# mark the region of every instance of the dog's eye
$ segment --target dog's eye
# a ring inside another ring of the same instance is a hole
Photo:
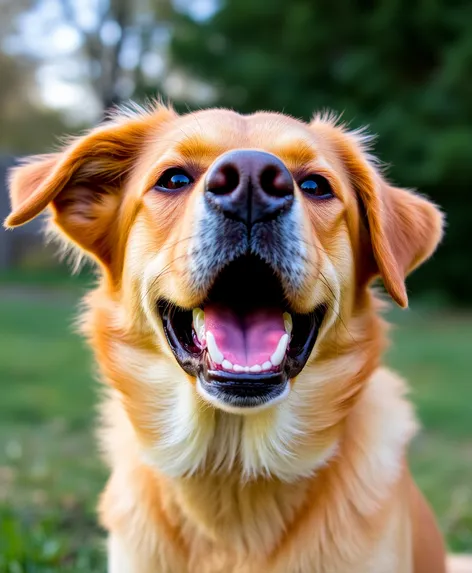
[[[158,181],[155,187],[162,190],[168,191],[172,191],[186,187],[190,185],[194,181],[183,169],[173,168],[164,172]]]
[[[326,199],[334,197],[334,194],[329,183],[323,176],[319,175],[310,175],[302,180],[299,184],[301,190],[309,195],[318,199]]]

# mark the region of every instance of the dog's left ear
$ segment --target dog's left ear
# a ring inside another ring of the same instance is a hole
[[[438,208],[426,199],[410,191],[390,185],[377,173],[373,185],[362,186],[358,191],[366,213],[374,258],[386,289],[395,301],[402,307],[408,307],[408,298],[405,283],[407,275],[432,255],[441,239],[443,226],[443,217]]]
[[[406,276],[424,261],[431,256],[441,239],[443,228],[443,215],[433,203],[414,192],[393,186],[388,183],[364,148],[362,136],[347,131],[331,122],[315,119],[312,125],[319,131],[324,131],[334,144],[336,150],[347,170],[356,193],[367,224],[373,265],[369,272],[370,276],[380,275],[389,294],[402,307],[408,307],[408,299],[405,283]]]

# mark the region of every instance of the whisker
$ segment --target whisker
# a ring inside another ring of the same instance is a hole
[[[347,333],[355,344],[358,345],[358,343],[352,335],[340,314],[332,305],[331,308],[338,318],[342,325],[345,329]],[[332,288],[329,284],[324,274],[319,270],[320,277],[319,278],[321,281],[328,289],[334,298],[335,302],[339,303],[334,292]],[[329,301],[328,304],[329,306]]]
[[[196,236],[193,234],[178,240],[177,240],[169,245],[159,250],[159,253],[168,250],[185,241],[193,239]]]
[[[187,256],[185,253],[171,260],[152,280],[144,295],[141,296],[141,302],[142,304],[151,291],[156,285],[162,277],[168,274],[173,272],[172,266],[176,261],[181,259]]]
[[[162,270],[157,277],[154,277],[145,294],[141,299],[141,303],[146,298],[151,290],[155,285],[157,279],[159,279],[165,271],[167,271],[170,266],[177,260],[177,256],[165,266]],[[178,244],[185,241],[192,239],[195,235],[191,235],[175,241],[169,245],[165,247],[158,252],[161,252],[170,249],[174,247]],[[180,255],[183,256],[185,255]]]
[[[332,254],[327,251],[318,245],[307,240],[301,237],[299,240],[306,245],[312,247],[318,251],[330,256],[330,258],[333,258]]]
[[[321,282],[326,286],[335,301],[339,304],[339,302],[334,291],[330,285],[328,280],[322,271],[320,269],[319,273]],[[332,305],[331,308],[335,313],[348,334],[351,338],[353,342],[357,345],[358,343],[352,335],[346,325],[340,314],[335,309]],[[327,251],[326,251],[318,245],[314,243],[310,242],[303,238],[299,238],[303,243],[314,248],[318,251],[322,252],[327,255],[328,255]],[[333,258],[330,253],[330,258]]]

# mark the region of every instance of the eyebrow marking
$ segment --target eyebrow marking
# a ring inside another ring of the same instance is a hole
[[[176,147],[176,152],[189,162],[196,162],[208,160],[212,161],[219,155],[223,153],[227,150],[220,144],[206,140],[202,137],[197,135],[191,135],[180,142]]]
[[[316,150],[313,148],[313,144],[305,140],[294,140],[289,144],[279,148],[274,148],[273,152],[281,158],[282,158],[289,168],[293,170],[314,161],[317,156]]]

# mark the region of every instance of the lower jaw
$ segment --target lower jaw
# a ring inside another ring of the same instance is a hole
[[[197,379],[196,388],[202,399],[218,409],[237,414],[247,414],[260,411],[278,404],[288,396],[291,387],[290,380],[294,379],[304,368],[314,347],[327,308],[323,304],[304,318],[307,335],[293,348],[289,345],[284,361],[277,369],[252,374],[248,372],[242,373],[220,369],[209,360],[205,350],[196,346],[186,351],[173,325],[172,316],[172,308],[164,304],[161,308],[161,317],[168,342],[178,363],[186,373]],[[297,336],[294,330],[295,341]]]
[[[202,398],[214,406],[231,413],[243,414],[254,413],[275,405],[285,399],[290,391],[290,383],[283,371],[267,374],[262,381],[260,375],[245,374],[244,378],[235,376],[230,373],[221,371],[211,371],[197,376],[197,390]]]

